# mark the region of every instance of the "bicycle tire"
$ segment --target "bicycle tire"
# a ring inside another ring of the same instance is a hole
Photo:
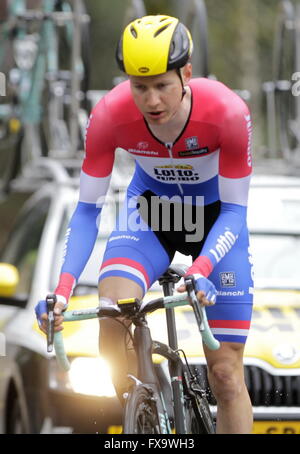
[[[134,387],[127,397],[124,411],[123,432],[125,434],[161,434],[160,427],[159,414],[156,401],[159,397],[152,394],[148,388],[143,385],[139,385]]]
[[[182,365],[183,393],[187,429],[187,433],[194,434],[215,434],[215,422],[211,412],[204,388],[201,384],[197,376],[197,385],[193,387],[192,392],[190,392],[187,384],[189,372],[186,366],[180,361]],[[157,341],[153,341],[153,352],[163,357],[169,361],[178,361],[178,356],[164,344]]]
[[[215,423],[212,415],[210,409],[208,401],[203,391],[194,391],[194,396],[189,399],[191,400],[186,400],[186,409],[187,429],[187,433],[192,434],[215,434]]]

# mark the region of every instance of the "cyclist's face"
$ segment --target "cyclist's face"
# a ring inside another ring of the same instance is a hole
[[[154,76],[130,76],[131,89],[134,100],[138,108],[149,123],[158,125],[167,123],[177,112],[181,106],[182,94],[182,85],[176,69],[160,75]],[[185,84],[189,81],[191,74],[190,65],[186,65],[182,71],[183,83]]]

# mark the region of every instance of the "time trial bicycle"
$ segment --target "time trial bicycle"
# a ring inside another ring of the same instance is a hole
[[[125,399],[125,405],[123,419],[123,434],[129,434],[208,434],[215,433],[215,424],[199,374],[191,371],[185,353],[178,348],[178,344],[174,308],[178,306],[188,305],[192,307],[197,324],[203,340],[207,347],[214,350],[219,348],[219,343],[214,337],[209,327],[204,307],[200,305],[195,293],[195,282],[193,276],[185,276],[186,267],[182,265],[174,265],[169,268],[159,280],[163,288],[164,296],[150,301],[140,301],[135,298],[118,300],[116,305],[100,306],[96,308],[70,311],[64,312],[64,321],[71,321],[105,317],[124,318],[131,321],[134,326],[133,343],[137,358],[138,372],[136,377],[130,376],[133,382]],[[54,333],[54,316],[53,311],[56,300],[55,295],[47,295],[48,326],[47,335],[48,351],[52,351],[54,345],[58,363],[64,370],[68,370],[70,366],[64,347],[62,331]],[[151,333],[147,322],[146,315],[159,309],[165,309],[168,335],[168,344],[152,340]],[[154,367],[153,354],[159,354],[168,361],[169,369],[169,383],[163,383],[159,378]],[[180,294],[174,294],[175,284],[184,277],[187,292]]]

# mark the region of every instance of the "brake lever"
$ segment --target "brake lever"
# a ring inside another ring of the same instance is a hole
[[[192,306],[200,331],[204,331],[203,315],[200,303],[196,295],[195,286],[195,279],[193,275],[188,275],[184,277],[184,279],[186,288],[191,306]]]
[[[57,298],[55,294],[51,294],[46,296],[47,312],[48,317],[47,324],[47,352],[50,353],[53,351],[54,335],[54,320],[55,322],[54,313],[54,307],[57,301]]]

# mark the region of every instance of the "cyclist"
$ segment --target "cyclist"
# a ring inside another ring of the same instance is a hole
[[[62,330],[61,311],[65,309],[72,291],[92,251],[98,231],[98,221],[104,197],[107,191],[113,166],[115,148],[120,147],[130,153],[136,160],[135,173],[128,187],[125,203],[118,222],[108,241],[100,271],[99,284],[100,305],[113,304],[120,298],[135,297],[141,299],[152,284],[168,267],[176,251],[192,256],[193,262],[187,273],[195,276],[198,297],[201,303],[207,306],[207,315],[215,337],[222,342],[219,351],[205,350],[208,367],[209,382],[217,402],[217,432],[222,433],[250,433],[252,426],[252,409],[243,374],[243,353],[251,318],[253,286],[246,220],[248,190],[251,172],[251,121],[248,108],[238,95],[220,82],[203,78],[192,79],[191,57],[193,44],[189,31],[177,18],[158,15],[144,17],[130,23],[125,29],[118,45],[116,56],[119,67],[128,75],[129,80],[121,83],[102,98],[92,111],[86,133],[86,155],[82,166],[79,201],[67,231],[66,250],[59,282],[55,292],[58,299],[56,306],[56,330]],[[114,320],[105,319],[100,321],[100,351],[112,363],[114,385],[120,398],[128,386],[126,374],[133,371],[133,351],[127,351],[124,345],[125,327]],[[40,302],[36,309],[41,329],[45,331],[46,314],[44,302]],[[170,212],[170,228],[164,228],[166,219],[162,215]],[[195,223],[186,224],[190,218],[196,219]],[[203,223],[203,235],[198,234]],[[191,228],[191,224],[195,227],[194,237]],[[184,291],[184,284],[177,290]]]

